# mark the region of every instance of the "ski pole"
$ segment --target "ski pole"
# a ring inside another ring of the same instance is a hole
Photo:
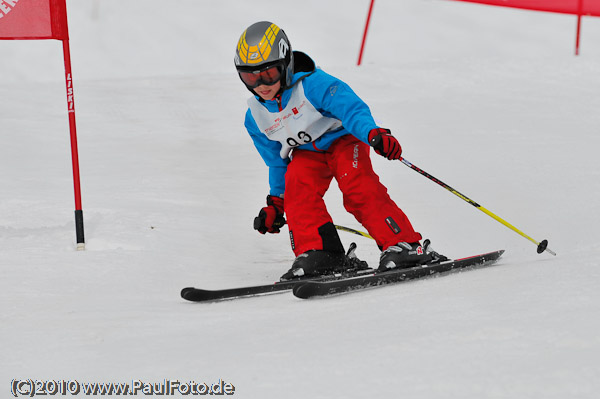
[[[357,230],[350,228],[338,225],[334,225],[337,230],[344,231],[359,235],[370,239],[374,239],[373,237],[368,234],[368,233]]]
[[[548,241],[545,239],[540,242],[538,242],[523,232],[485,208],[440,180],[414,165],[404,158],[400,158],[401,162],[413,170],[417,172],[451,192],[453,194],[470,204],[510,229],[537,245],[537,251],[540,255],[544,250],[555,256],[557,254],[548,248]]]
[[[337,230],[349,232],[358,235],[374,240],[374,238],[367,233],[361,231],[346,227],[338,225],[334,225]],[[259,230],[264,224],[264,219],[259,216],[254,219],[253,226],[255,230]],[[280,221],[279,220],[275,227],[281,228],[288,222],[284,219],[284,220]]]

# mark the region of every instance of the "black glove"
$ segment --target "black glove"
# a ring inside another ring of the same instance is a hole
[[[261,209],[258,216],[254,220],[254,229],[259,231],[260,234],[271,233],[279,233],[281,228],[287,223],[284,217],[284,202],[283,198],[268,195],[267,198],[267,206]]]
[[[391,133],[389,129],[377,128],[371,130],[368,137],[369,143],[374,149],[376,153],[390,160],[394,160],[401,159],[402,149],[398,141]]]

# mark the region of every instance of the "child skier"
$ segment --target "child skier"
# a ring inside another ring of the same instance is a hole
[[[261,233],[278,233],[287,220],[292,248],[296,256],[291,269],[280,278],[288,280],[305,276],[316,276],[342,270],[348,266],[348,260],[334,224],[322,198],[334,177],[343,195],[344,206],[367,230],[382,251],[378,271],[410,267],[439,260],[440,255],[420,245],[421,235],[415,231],[406,215],[392,200],[374,172],[370,160],[369,143],[379,155],[391,160],[401,159],[402,150],[400,144],[390,131],[376,125],[368,107],[346,83],[316,68],[312,59],[302,52],[294,51],[284,31],[271,22],[264,21],[253,24],[243,32],[238,42],[235,57],[235,65],[240,78],[253,95],[248,101],[249,108],[245,118],[245,126],[259,152],[269,169],[270,192],[267,198],[267,206],[261,209],[253,227]]]

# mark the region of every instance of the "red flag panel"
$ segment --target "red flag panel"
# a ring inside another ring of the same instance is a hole
[[[551,12],[580,15],[600,16],[600,1],[596,0],[455,0],[458,1],[468,2],[499,6]]]
[[[68,32],[65,0],[0,0],[0,39],[49,39],[68,40]]]

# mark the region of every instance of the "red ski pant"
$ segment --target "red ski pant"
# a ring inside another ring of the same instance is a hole
[[[344,207],[350,213],[364,226],[382,250],[399,242],[416,242],[421,240],[422,236],[414,230],[408,218],[389,196],[387,190],[373,170],[369,155],[370,147],[353,136],[347,135],[339,139],[325,152],[318,152],[303,150],[294,150],[292,160],[288,167],[286,175],[285,210],[293,250],[296,256],[309,250],[328,250],[338,252],[344,250],[324,202],[323,197],[328,189],[332,178],[336,179],[343,196]]]

